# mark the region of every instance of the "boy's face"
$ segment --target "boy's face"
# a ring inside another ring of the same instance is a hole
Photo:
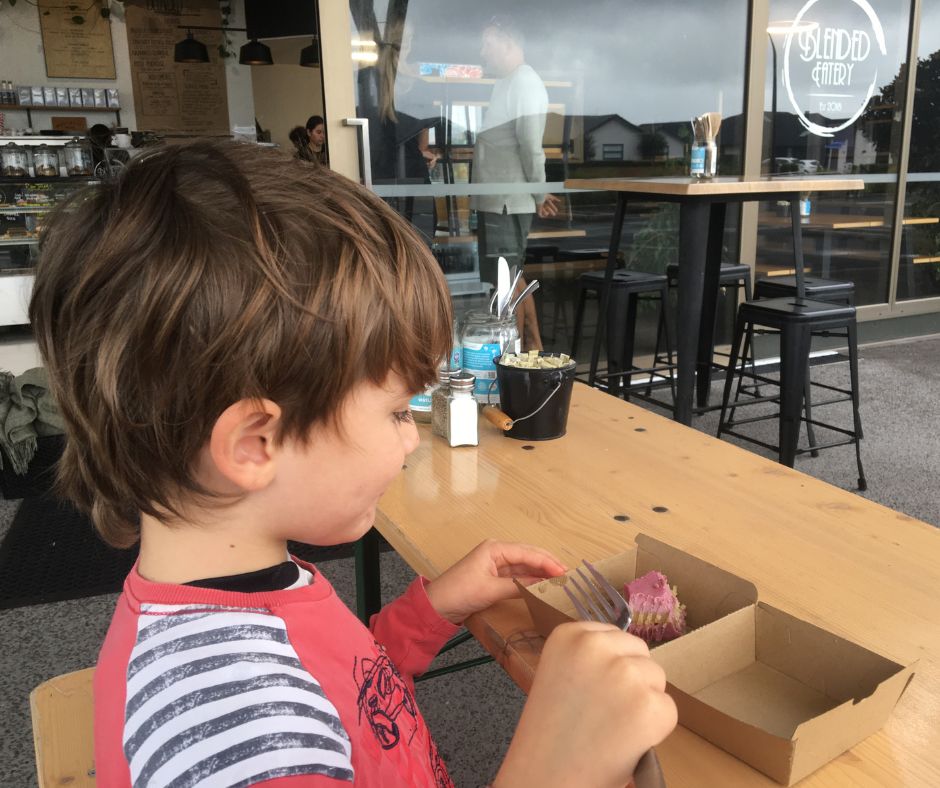
[[[276,476],[271,487],[278,517],[270,519],[279,538],[329,545],[355,541],[373,525],[378,500],[402,468],[405,458],[419,445],[419,436],[409,411],[411,393],[393,372],[381,386],[363,382],[352,391],[341,408],[339,416],[340,429],[327,425],[315,425],[307,447],[288,441],[280,448]]]

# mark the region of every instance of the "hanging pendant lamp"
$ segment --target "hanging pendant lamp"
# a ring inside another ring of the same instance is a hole
[[[186,38],[175,45],[174,52],[174,61],[178,63],[209,63],[209,58],[208,51],[205,44],[195,39],[191,30],[187,34]]]
[[[273,65],[273,60],[270,48],[266,45],[254,39],[240,47],[239,63],[245,65]]]
[[[319,67],[320,63],[320,57],[318,41],[318,37],[315,36],[312,41],[312,44],[303,48],[301,52],[299,65],[303,67]]]

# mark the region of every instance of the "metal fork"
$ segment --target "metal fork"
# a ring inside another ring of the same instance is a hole
[[[562,587],[571,600],[580,618],[586,621],[596,621],[613,624],[625,632],[632,621],[632,610],[624,598],[618,591],[592,564],[585,560],[583,565],[591,575],[586,575],[579,567],[575,571],[583,582],[583,586],[572,574],[568,577],[569,582]],[[580,599],[568,588],[569,584],[573,586],[579,595]]]
[[[627,602],[617,589],[590,563],[584,559],[583,564],[590,574],[589,578],[579,567],[575,571],[584,583],[579,582],[573,575],[569,575],[568,582],[563,587],[566,593],[573,603],[580,618],[585,621],[596,621],[613,624],[625,632],[632,621],[632,610]],[[636,788],[665,788],[665,782],[661,767],[654,750],[650,748],[640,759],[634,772],[632,783]],[[569,588],[569,584],[574,586],[581,600]]]

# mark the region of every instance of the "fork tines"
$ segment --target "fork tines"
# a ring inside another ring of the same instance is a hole
[[[582,582],[578,581],[573,575],[569,575],[569,583],[574,587],[581,599],[569,590],[567,582],[563,587],[566,593],[571,600],[580,618],[586,621],[596,621],[613,624],[624,629],[628,626],[632,617],[628,605],[622,596],[612,584],[587,561],[582,561],[590,576],[586,575],[580,568],[575,569]]]

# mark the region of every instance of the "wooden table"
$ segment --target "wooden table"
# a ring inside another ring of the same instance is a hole
[[[933,527],[580,384],[575,386],[566,438],[529,444],[505,438],[483,422],[479,448],[451,449],[422,426],[422,443],[381,501],[376,526],[415,571],[433,578],[485,538],[527,541],[549,549],[570,566],[625,550],[642,531],[755,582],[762,600],[899,661],[920,660],[917,674],[884,729],[814,774],[802,785],[853,788],[940,786],[940,536]],[[657,750],[670,787],[776,785],[749,767],[680,726]],[[524,691],[530,686],[542,644],[523,603],[517,600],[495,606],[471,618],[467,626]]]
[[[606,324],[612,280],[628,199],[640,199],[676,202],[680,204],[679,273],[677,335],[677,385],[675,419],[683,424],[690,425],[693,409],[693,387],[697,392],[697,403],[701,408],[707,404],[710,385],[714,327],[726,209],[728,203],[769,200],[785,200],[790,203],[798,295],[803,295],[803,265],[801,229],[798,205],[801,192],[846,191],[864,188],[863,180],[857,179],[804,178],[716,178],[702,181],[674,177],[667,178],[633,179],[628,178],[568,179],[565,188],[612,191],[617,194],[617,206],[614,217],[606,275],[607,286],[601,292],[599,329],[595,336],[589,378],[591,385],[596,381],[602,333],[601,326]]]

